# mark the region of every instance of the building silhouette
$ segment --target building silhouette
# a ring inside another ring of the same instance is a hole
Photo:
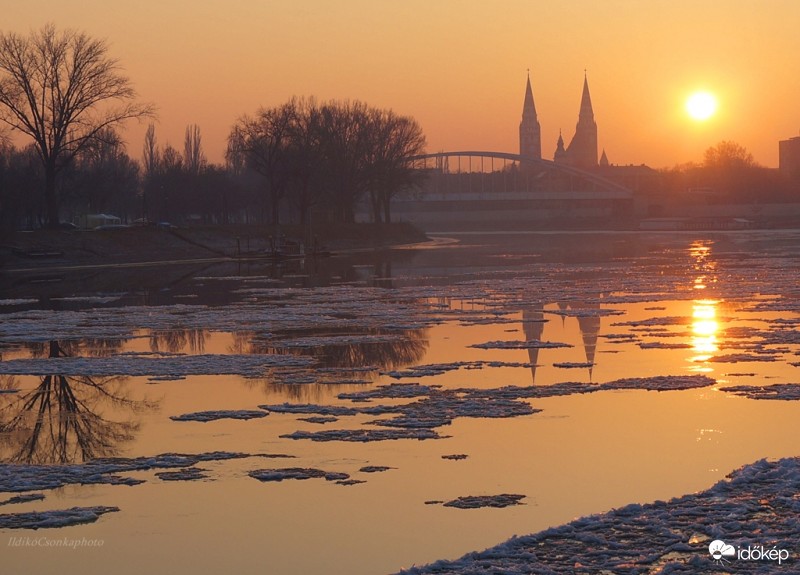
[[[539,160],[541,159],[541,133],[534,101],[530,79],[530,75],[528,75],[523,107],[522,118],[519,128],[520,149],[519,153],[522,157]]]
[[[578,118],[575,133],[569,144],[566,148],[560,132],[553,160],[557,163],[583,169],[592,169],[598,167],[597,125],[595,121],[587,77],[585,75]],[[520,155],[528,158],[541,159],[541,147],[540,126],[536,112],[530,79],[528,75],[523,108],[522,119],[519,130],[520,134]]]
[[[800,178],[800,137],[792,137],[791,139],[779,141],[779,172],[790,178]]]

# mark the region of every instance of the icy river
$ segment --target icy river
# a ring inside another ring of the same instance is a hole
[[[721,563],[707,551],[712,539],[798,552],[800,424],[800,231],[771,230],[728,233],[558,233],[449,235],[420,246],[272,265],[251,262],[3,275],[0,304],[0,571],[5,574],[380,574],[433,571],[423,566],[441,560],[437,572],[582,573],[712,573]],[[739,572],[790,572],[796,565],[739,560]],[[484,556],[460,557],[523,535]]]

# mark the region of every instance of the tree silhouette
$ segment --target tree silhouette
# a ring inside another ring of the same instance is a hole
[[[59,222],[59,203],[56,181],[59,174],[79,152],[106,130],[114,127],[129,119],[154,115],[152,105],[134,103],[136,94],[128,78],[121,74],[117,60],[109,57],[107,43],[73,30],[58,31],[49,24],[25,37],[12,33],[0,33],[0,121],[32,138],[44,170],[45,180],[44,191],[48,224],[54,228]]]

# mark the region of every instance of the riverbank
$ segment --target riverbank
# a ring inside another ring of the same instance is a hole
[[[549,529],[536,534],[513,538],[495,547],[451,561],[439,561],[430,565],[402,571],[400,575],[475,575],[490,572],[512,574],[534,573],[551,574],[613,573],[617,574],[664,573],[713,575],[735,569],[739,573],[779,573],[782,568],[795,572],[795,546],[800,530],[796,517],[796,504],[789,498],[800,486],[800,458],[786,458],[773,462],[762,460],[740,468],[706,491],[644,505],[633,504],[599,515],[581,518],[562,526]]]
[[[136,227],[102,230],[42,230],[14,232],[3,237],[0,243],[0,267],[6,271],[20,269],[144,263],[243,257],[269,250],[273,239],[279,234],[288,239],[308,239],[301,226],[282,226],[277,230],[271,226],[237,225],[233,226],[201,226],[174,228]],[[356,249],[374,249],[423,241],[427,239],[424,233],[409,224],[398,223],[385,225],[361,224],[316,226],[310,241],[320,248],[334,252]]]

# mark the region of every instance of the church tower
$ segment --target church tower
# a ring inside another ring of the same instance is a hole
[[[597,139],[597,127],[594,117],[587,79],[585,75],[578,122],[574,136],[563,157],[565,163],[580,169],[591,169],[598,166]]]
[[[541,138],[540,127],[534,102],[529,73],[528,75],[526,89],[523,107],[522,118],[519,129],[520,156],[533,159],[541,159]]]

